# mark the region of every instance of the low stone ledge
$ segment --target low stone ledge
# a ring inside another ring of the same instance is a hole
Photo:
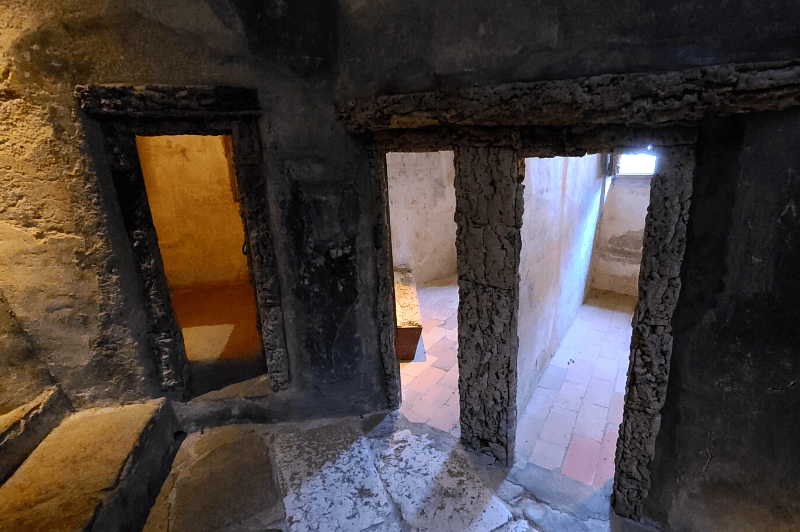
[[[68,400],[58,385],[47,389],[31,401],[0,417],[0,484],[6,481],[33,451],[62,420],[69,413],[71,408]]]
[[[86,410],[70,416],[51,432],[0,489],[0,530],[12,530],[16,532],[51,531],[140,531],[168,472],[178,446],[176,435],[180,430],[178,421],[169,403],[162,399],[140,404]]]

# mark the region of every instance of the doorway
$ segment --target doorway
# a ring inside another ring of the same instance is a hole
[[[400,359],[400,377],[402,392],[401,414],[413,422],[423,423],[456,436],[460,436],[458,380],[458,338],[457,315],[458,302],[455,211],[455,172],[452,151],[413,153],[386,153],[386,161],[393,264],[394,270],[413,280],[412,304],[418,305],[421,333],[412,358]],[[397,281],[395,287],[395,301],[400,309],[409,304],[399,292]],[[398,310],[398,327],[405,321]],[[399,330],[397,350],[403,349]],[[404,294],[410,292],[406,286],[401,288]]]
[[[156,232],[172,307],[181,330],[194,393],[199,394],[263,374],[265,363],[258,323],[258,312],[247,259],[248,245],[241,210],[241,200],[232,158],[231,139],[229,135],[165,135],[161,136],[136,136],[136,143],[151,215]]]

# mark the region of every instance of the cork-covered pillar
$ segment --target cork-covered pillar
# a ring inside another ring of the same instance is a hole
[[[650,464],[655,454],[655,442],[660,426],[661,417],[660,413],[665,401],[672,348],[672,318],[681,288],[680,271],[686,244],[686,233],[695,159],[694,146],[677,146],[658,150],[658,168],[651,182],[650,204],[646,218],[642,261],[639,277],[639,295],[634,315],[630,362],[627,381],[623,420],[620,430],[616,453],[616,468],[611,506],[617,515],[636,520],[642,515],[642,506],[651,484]]]
[[[462,441],[473,449],[490,454],[508,466],[513,461],[516,424],[517,355],[518,351],[517,320],[519,289],[518,271],[521,242],[523,162],[513,149],[489,147],[455,147],[455,178],[459,299],[458,316],[458,353],[461,435]]]

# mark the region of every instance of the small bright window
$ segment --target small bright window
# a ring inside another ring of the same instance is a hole
[[[655,173],[656,159],[656,155],[640,154],[624,154],[619,156],[619,161],[618,174],[651,175]]]

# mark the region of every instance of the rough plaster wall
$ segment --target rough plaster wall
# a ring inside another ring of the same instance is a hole
[[[7,2],[0,13],[2,65],[0,69],[0,133],[3,176],[0,185],[0,287],[21,325],[40,349],[42,359],[76,405],[136,399],[161,393],[146,338],[143,297],[107,170],[98,126],[77,112],[72,92],[77,84],[122,82],[129,84],[235,84],[257,88],[264,111],[261,135],[265,145],[269,198],[286,319],[286,336],[294,375],[302,397],[276,410],[281,417],[320,415],[333,412],[374,410],[386,405],[376,325],[372,317],[375,289],[367,156],[344,133],[331,104],[337,61],[338,28],[336,3],[313,1],[276,7],[235,0],[222,4],[176,0],[155,7],[152,3],[87,0],[83,2]]]
[[[448,151],[423,153],[386,153],[387,163],[393,260],[395,267],[409,267],[412,271],[415,281],[419,285],[456,274],[456,225],[454,220],[455,204],[453,153]]]
[[[456,190],[456,208],[459,298],[458,318],[460,419],[462,441],[474,449],[489,453],[505,464],[513,461],[517,411],[517,325],[519,277],[520,230],[523,204],[521,183],[524,177],[521,161],[514,150],[506,148],[476,147],[460,147],[455,150]]]
[[[669,386],[652,464],[652,486],[644,507],[646,515],[668,524],[671,530],[782,531],[800,530],[800,463],[796,457],[800,439],[799,343],[800,294],[800,152],[796,149],[800,131],[800,112],[793,110],[780,113],[760,113],[733,118],[708,120],[701,126],[684,267],[680,270],[683,286],[674,317],[674,344]]]
[[[798,15],[794,0],[769,0],[765,2],[726,4],[680,0],[669,2],[628,2],[624,4],[610,0],[587,1],[517,0],[498,2],[451,0],[387,0],[380,2],[345,0],[341,1],[341,86],[348,95],[394,94],[446,87],[467,87],[537,79],[562,79],[608,73],[674,70],[710,64],[788,59],[800,56],[800,45],[796,38]]]
[[[598,172],[601,156],[591,155],[579,158],[536,158],[526,159],[524,198],[525,206],[521,231],[520,274],[518,382],[517,407],[520,412],[524,410],[545,368],[572,323],[584,297],[587,285],[592,243],[596,224],[603,181]]]
[[[592,258],[591,275],[591,283],[593,288],[601,289],[634,296],[638,295],[638,277],[641,260],[645,218],[650,197],[650,178],[615,176],[609,188],[598,226],[598,233]]]

